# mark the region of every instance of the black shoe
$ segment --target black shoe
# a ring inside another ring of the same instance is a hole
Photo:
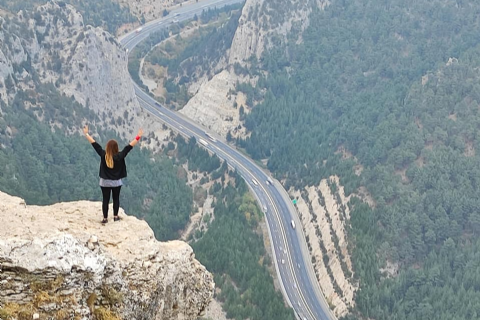
[[[114,216],[114,221],[119,221],[122,219],[118,216]]]
[[[105,218],[100,222],[103,224],[104,224],[108,223],[108,219],[106,218]]]

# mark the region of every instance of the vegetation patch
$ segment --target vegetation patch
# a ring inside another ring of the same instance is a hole
[[[97,300],[98,297],[95,292],[91,293],[90,293],[87,299],[87,305],[91,313],[95,312],[94,311],[95,304]]]
[[[14,303],[8,303],[2,308],[0,308],[0,316],[2,319],[9,320],[15,320],[13,319],[22,320],[31,320],[33,316],[35,310],[33,305],[29,303],[30,304],[22,304],[22,305]]]
[[[107,302],[109,306],[113,307],[113,306],[121,304],[123,301],[124,297],[123,293],[117,291],[113,288],[104,285],[101,290],[102,296],[103,299]]]
[[[65,279],[62,275],[55,277],[55,279],[44,279],[39,277],[41,276],[37,276],[33,275],[34,276],[27,276],[27,280],[28,278],[30,283],[30,288],[34,293],[49,291],[55,291],[60,288],[63,284]]]
[[[99,307],[95,309],[93,314],[94,314],[96,320],[122,320],[117,314],[108,309],[101,307]]]

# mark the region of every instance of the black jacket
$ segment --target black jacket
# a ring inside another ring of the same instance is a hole
[[[105,151],[96,141],[91,144],[101,158],[100,168],[99,173],[99,177],[105,179],[114,180],[118,180],[127,177],[127,173],[125,161],[125,158],[130,151],[133,147],[128,144],[124,149],[117,154],[113,156],[114,164],[114,168],[108,168],[106,164],[105,155]]]

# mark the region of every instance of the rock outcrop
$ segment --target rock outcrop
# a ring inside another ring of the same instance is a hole
[[[22,90],[33,96],[39,84],[52,83],[62,93],[68,97],[72,97],[82,105],[91,109],[99,116],[99,126],[112,129],[120,133],[131,133],[143,124],[146,116],[138,104],[127,67],[127,54],[115,37],[103,29],[85,25],[82,15],[72,6],[63,2],[50,1],[45,4],[37,7],[32,11],[21,11],[13,18],[0,19],[0,98],[5,102],[11,101],[18,91]]]
[[[229,56],[229,63],[232,64],[236,62],[240,63],[246,60],[251,56],[254,55],[259,59],[264,49],[264,37],[266,33],[266,30],[260,31],[260,22],[248,18],[254,14],[258,15],[259,8],[264,4],[265,0],[253,1],[247,0],[243,8],[242,13],[232,44]]]
[[[210,130],[214,131],[225,138],[229,131],[235,137],[241,132],[244,136],[245,129],[241,125],[239,109],[246,106],[246,96],[241,92],[234,94],[235,84],[242,78],[227,70],[225,70],[214,76],[209,82],[203,85],[195,96],[191,98],[185,106],[179,111],[194,120]]]
[[[204,310],[213,296],[214,286],[212,276],[195,258],[192,250],[185,242],[175,241],[161,243],[155,240],[153,232],[144,221],[126,215],[121,209],[120,216],[124,219],[119,222],[111,221],[104,226],[100,224],[101,216],[101,203],[86,201],[54,204],[50,206],[27,206],[23,200],[0,192],[0,218],[2,222],[0,229],[0,317],[55,319],[196,319]]]
[[[83,17],[74,7],[69,5],[61,6],[55,2],[50,2],[36,9],[35,15],[43,18],[39,21],[29,17],[27,22],[36,33],[41,35],[42,41],[29,47],[31,55],[39,58],[33,63],[39,70],[50,61],[54,64],[54,60],[61,60],[61,66],[58,70],[54,68],[43,77],[43,81],[58,81],[59,89],[68,96],[73,96],[77,101],[93,110],[103,118],[116,119],[113,129],[120,127],[118,117],[128,122],[133,128],[141,126],[136,119],[141,110],[136,97],[127,68],[127,53],[117,41],[114,36],[101,28],[89,26],[84,26]],[[104,126],[109,126],[109,121],[105,121]],[[124,115],[126,110],[128,114],[126,119]],[[58,20],[58,16],[65,17]]]
[[[301,35],[305,29],[309,24],[309,16],[314,6],[322,9],[329,4],[329,0],[309,0],[305,1],[293,0],[288,1],[272,0],[246,0],[232,44],[229,56],[229,64],[237,63],[244,64],[246,60],[253,56],[260,59],[264,50],[273,47],[273,38],[277,38],[276,43],[278,46],[278,40],[286,42],[289,35],[293,32],[297,33],[294,38],[301,42]]]
[[[4,32],[6,22],[0,17],[0,95],[0,99],[7,103],[14,95],[16,91],[15,89],[14,76],[14,66],[27,61],[27,56],[26,52],[22,46],[20,38],[17,35]]]

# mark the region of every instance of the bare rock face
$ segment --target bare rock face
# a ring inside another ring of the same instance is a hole
[[[242,63],[243,61],[248,59],[250,56],[254,55],[259,59],[264,49],[264,40],[265,32],[259,32],[259,22],[247,18],[255,11],[264,4],[265,0],[253,1],[247,0],[244,5],[238,27],[235,33],[230,52],[229,63],[232,64],[236,62]]]
[[[85,25],[81,14],[72,6],[60,1],[50,1],[45,4],[37,7],[32,11],[21,11],[13,18],[0,18],[0,98],[8,104],[19,90],[34,92],[39,83],[47,84],[52,83],[62,93],[68,97],[72,97],[82,105],[93,110],[100,117],[100,126],[114,130],[120,133],[132,133],[145,122],[146,114],[139,106],[127,68],[127,54],[115,37],[103,29]]]
[[[236,94],[229,93],[234,91],[236,82],[244,79],[227,70],[225,70],[214,76],[209,82],[203,85],[195,96],[191,98],[185,106],[179,111],[194,120],[210,130],[214,131],[225,138],[229,131],[235,137],[239,132],[244,133],[245,129],[241,125],[239,109],[245,105],[245,95],[240,92]]]
[[[291,0],[286,2],[279,0],[246,0],[232,44],[229,56],[229,63],[232,64],[236,63],[245,64],[245,61],[254,56],[259,60],[264,50],[273,47],[273,38],[283,41],[287,41],[287,36],[294,31],[297,32],[297,41],[301,41],[301,34],[309,24],[309,16],[314,6],[322,9],[329,4],[329,0],[306,0],[308,1]]]
[[[175,241],[161,243],[155,240],[153,232],[145,222],[127,215],[120,209],[121,222],[110,222],[104,226],[100,224],[101,216],[101,203],[84,201],[57,204],[49,206],[27,206],[23,200],[0,192],[0,218],[2,222],[0,229],[0,315],[22,316],[31,319],[37,314],[42,319],[183,319],[195,319],[202,314],[213,295],[214,285],[212,276],[195,258],[192,250],[185,242]]]
[[[14,34],[5,34],[3,30],[5,22],[1,17],[0,20],[0,94],[0,99],[7,103],[14,95],[16,91],[13,78],[14,72],[14,65],[19,64],[27,60],[27,55],[22,46],[20,38]]]
[[[73,6],[52,1],[37,8],[33,16],[29,16],[27,23],[37,36],[37,40],[28,47],[31,55],[38,58],[33,61],[34,66],[40,70],[44,70],[47,65],[47,71],[40,73],[43,82],[56,82],[62,92],[68,96],[72,96],[81,104],[90,108],[100,115],[108,115],[104,118],[116,120],[114,130],[123,122],[117,119],[119,117],[133,127],[139,126],[135,121],[136,116],[141,110],[135,97],[134,91],[127,68],[127,55],[125,51],[117,41],[114,36],[101,28],[89,26],[85,26],[81,15]],[[125,118],[124,112],[130,113]],[[109,120],[104,123],[109,126]],[[49,64],[54,66],[48,69]]]

